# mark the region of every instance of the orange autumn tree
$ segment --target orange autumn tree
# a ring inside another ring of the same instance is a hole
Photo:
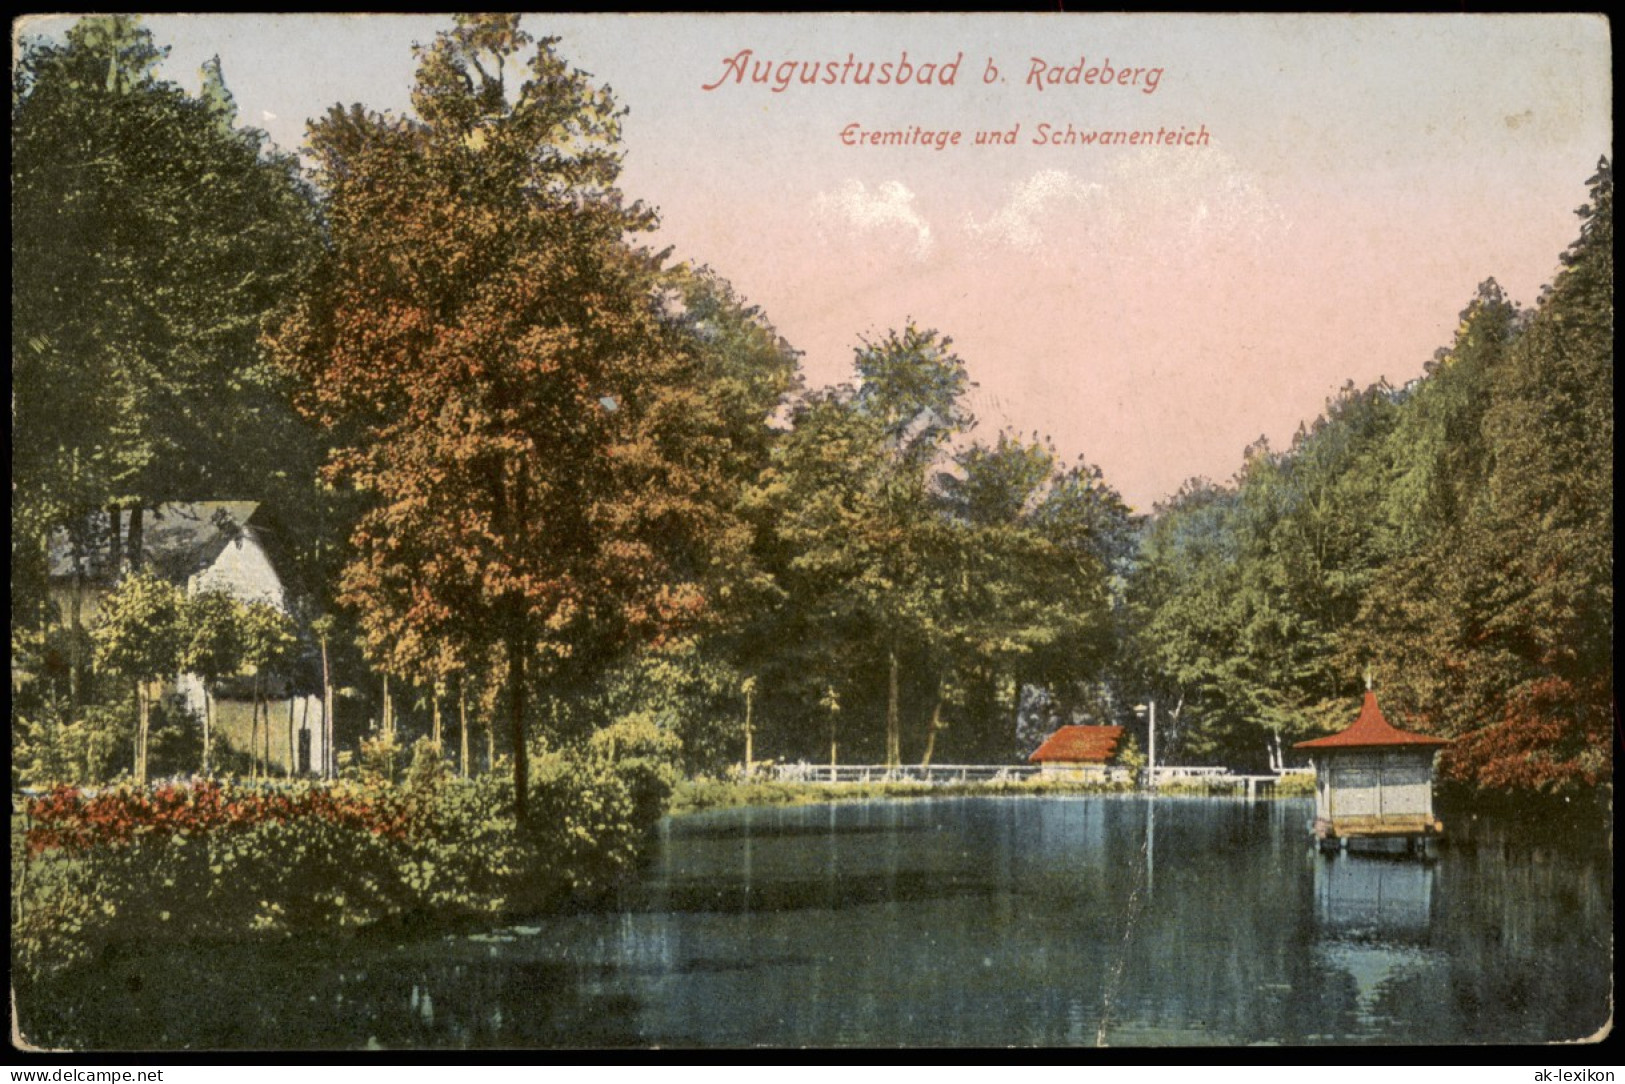
[[[611,95],[557,55],[554,38],[533,42],[513,16],[458,16],[455,27],[421,47],[411,117],[336,107],[309,129],[318,182],[326,194],[332,244],[323,270],[268,335],[278,356],[303,381],[302,407],[338,436],[326,476],[373,499],[352,533],[353,556],[340,579],[341,601],[357,610],[369,653],[387,670],[422,677],[440,661],[503,658],[517,810],[526,812],[526,705],[533,685],[624,645],[655,640],[702,613],[713,548],[732,536],[725,475],[726,427],[706,406],[704,356],[659,285],[659,260],[630,240],[654,225],[653,214],[617,191],[620,117]]]

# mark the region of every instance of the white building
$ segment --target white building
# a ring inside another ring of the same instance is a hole
[[[50,559],[53,599],[64,619],[77,605],[82,626],[93,625],[100,597],[111,589],[138,533],[143,565],[193,595],[215,589],[243,602],[264,602],[293,617],[293,599],[275,558],[272,532],[255,522],[256,502],[208,501],[164,504],[141,512],[138,524],[131,512],[124,512],[118,525],[117,552],[107,514],[100,512],[85,532],[96,543],[76,548],[65,534],[52,540]],[[273,772],[286,771],[291,763],[296,774],[318,773],[325,756],[322,696],[308,666],[294,665],[290,673],[267,675],[271,727],[270,756]],[[248,751],[253,697],[246,678],[221,681],[215,688],[215,729],[219,740],[238,752]],[[201,720],[205,706],[203,681],[195,674],[180,674],[170,694]]]

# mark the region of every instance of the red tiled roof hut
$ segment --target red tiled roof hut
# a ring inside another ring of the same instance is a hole
[[[1295,744],[1295,748],[1309,752],[1316,771],[1316,837],[1322,839],[1393,836],[1414,837],[1440,834],[1444,826],[1434,818],[1432,803],[1434,757],[1449,740],[1396,729],[1383,717],[1374,692],[1368,689],[1358,718],[1350,727],[1334,735]]]
[[[1104,777],[1109,763],[1116,754],[1124,729],[1120,726],[1069,725],[1060,728],[1052,734],[1030,755],[1029,760],[1041,766],[1041,774],[1047,777],[1093,778]]]

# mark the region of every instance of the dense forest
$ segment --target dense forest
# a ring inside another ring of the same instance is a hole
[[[908,322],[856,345],[849,383],[806,388],[795,349],[720,275],[657,248],[657,214],[619,190],[621,106],[513,17],[464,17],[420,51],[410,116],[339,107],[311,123],[304,165],[240,122],[217,61],[194,94],[156,75],[163,50],[136,20],[85,18],[61,44],[26,40],[13,71],[13,786],[193,772],[209,762],[201,721],[164,714],[141,691],[181,667],[221,677],[319,659],[343,692],[353,750],[402,746],[455,710],[487,735],[474,769],[511,771],[522,815],[533,757],[629,725],[679,740],[686,771],[717,774],[745,760],[1013,762],[1060,722],[1116,722],[1144,730],[1133,706],[1157,702],[1159,761],[1263,766],[1291,758],[1290,743],[1348,725],[1369,679],[1397,725],[1456,739],[1442,761],[1450,779],[1498,791],[1591,789],[1612,776],[1612,168],[1600,161],[1552,285],[1527,309],[1486,280],[1423,375],[1403,386],[1347,387],[1281,451],[1260,439],[1228,483],[1195,478],[1146,517],[1134,515],[1099,469],[1032,435],[980,432],[966,402],[976,368],[945,332]],[[299,598],[288,625],[172,594],[141,569],[141,519],[167,500],[254,499],[273,511]],[[49,580],[53,538],[80,558],[129,540],[123,581],[90,621]]]
[[[1222,757],[1330,731],[1348,718],[1363,675],[1373,676],[1387,709],[1414,729],[1458,739],[1442,759],[1448,777],[1497,789],[1558,789],[1593,785],[1609,777],[1614,708],[1612,676],[1612,526],[1613,377],[1611,171],[1605,159],[1590,180],[1590,199],[1580,210],[1580,236],[1562,256],[1562,268],[1533,309],[1520,309],[1489,279],[1463,311],[1455,340],[1406,386],[1346,387],[1283,453],[1256,443],[1229,486],[1194,480],[1155,512],[1140,540],[1128,591],[1131,655],[1163,698],[1176,704],[1175,749],[1194,757]]]

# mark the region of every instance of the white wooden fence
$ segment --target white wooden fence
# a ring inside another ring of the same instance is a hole
[[[927,767],[916,765],[821,765],[799,762],[758,767],[758,772],[779,782],[794,783],[857,783],[912,782],[935,784],[1024,781],[1040,778],[1044,770],[1036,765],[1002,765],[934,764]],[[1156,784],[1199,783],[1217,786],[1245,787],[1250,793],[1264,782],[1273,782],[1276,776],[1246,776],[1218,766],[1158,766],[1155,770]],[[1143,782],[1146,773],[1112,766],[1075,777],[1063,772],[1052,773],[1054,778],[1117,783]],[[1313,774],[1312,769],[1283,769],[1279,777]]]
[[[1176,766],[1160,765],[1155,770],[1156,779],[1161,782],[1176,781],[1204,780],[1229,775],[1228,768],[1213,766]]]
[[[782,782],[833,783],[911,782],[935,784],[967,782],[994,782],[1017,781],[1035,778],[1041,770],[1036,766],[1020,765],[988,765],[934,764],[927,767],[916,765],[887,766],[883,765],[816,765],[803,762],[775,765],[772,770],[774,780]]]

